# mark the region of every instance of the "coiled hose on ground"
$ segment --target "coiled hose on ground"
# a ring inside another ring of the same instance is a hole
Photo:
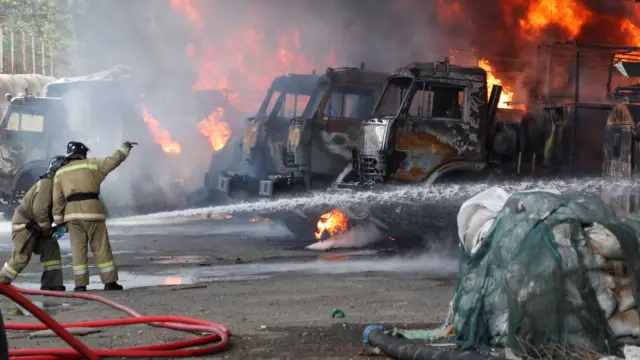
[[[228,346],[230,332],[226,326],[198,319],[178,316],[144,316],[125,306],[97,295],[83,293],[61,292],[23,289],[8,285],[0,284],[0,293],[6,296],[24,308],[40,320],[44,324],[30,324],[8,323],[4,324],[7,330],[45,330],[50,329],[71,346],[71,349],[56,348],[9,350],[9,356],[16,359],[27,360],[58,360],[83,359],[96,360],[102,357],[153,358],[176,358],[197,356],[219,352],[225,350]],[[192,339],[140,347],[116,349],[90,349],[65,329],[67,328],[96,327],[118,326],[142,323],[175,330],[209,334]],[[129,314],[130,318],[115,319],[67,323],[60,324],[21,294],[70,298],[77,298],[100,302]],[[188,348],[203,345],[208,345],[194,349]]]
[[[364,343],[378,348],[385,354],[390,357],[397,360],[507,360],[504,358],[491,356],[465,351],[460,351],[442,348],[419,343],[415,341],[391,336],[386,334],[383,326],[368,326],[364,332]]]

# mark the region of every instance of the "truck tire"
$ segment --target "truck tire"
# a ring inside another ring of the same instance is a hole
[[[302,218],[294,214],[289,213],[272,214],[261,214],[261,217],[268,217],[274,220],[279,221],[295,236],[296,240],[298,240],[311,243],[317,241],[314,235],[316,229],[316,225],[310,221]]]

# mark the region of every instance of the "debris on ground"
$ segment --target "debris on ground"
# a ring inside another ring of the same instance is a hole
[[[67,328],[68,332],[75,336],[83,336],[97,333],[102,332],[102,329],[96,328]],[[58,337],[58,335],[52,330],[42,330],[40,331],[36,331],[29,334],[29,337],[35,338],[39,338]]]
[[[343,318],[345,317],[345,313],[340,309],[334,309],[332,313],[332,318]]]

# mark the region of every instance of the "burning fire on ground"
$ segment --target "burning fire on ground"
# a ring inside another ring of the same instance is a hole
[[[215,152],[223,148],[231,136],[232,132],[228,124],[220,119],[224,116],[224,109],[219,107],[206,119],[202,120],[198,125],[199,131],[207,137]]]
[[[143,118],[144,122],[147,126],[152,134],[156,143],[160,144],[164,152],[171,154],[178,154],[181,152],[181,148],[180,144],[173,140],[171,138],[169,131],[165,129],[160,127],[158,121],[151,115],[146,106],[143,106]]]
[[[317,224],[317,230],[314,235],[315,235],[316,239],[321,240],[324,234],[328,234],[329,237],[333,236],[338,233],[346,232],[348,225],[348,216],[336,209],[331,211],[321,215],[319,220]]]

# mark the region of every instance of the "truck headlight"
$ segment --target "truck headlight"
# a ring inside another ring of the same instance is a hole
[[[298,127],[292,127],[289,129],[288,140],[288,146],[292,148],[298,146],[300,142],[300,128]]]

